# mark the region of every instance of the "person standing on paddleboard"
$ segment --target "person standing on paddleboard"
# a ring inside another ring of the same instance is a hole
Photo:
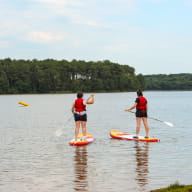
[[[125,110],[125,111],[129,111],[132,112],[131,110],[135,108],[136,108],[136,136],[133,137],[136,139],[137,139],[139,135],[140,131],[141,124],[141,120],[143,123],[145,128],[145,132],[146,134],[145,138],[148,138],[149,136],[149,128],[147,118],[147,109],[148,111],[147,99],[144,97],[143,96],[142,90],[140,89],[138,89],[137,92],[137,97],[134,104],[130,108],[126,109]]]
[[[82,92],[78,92],[77,94],[77,98],[74,102],[72,106],[72,113],[74,114],[75,126],[76,124],[75,131],[75,139],[76,141],[79,133],[80,126],[81,128],[82,126],[82,130],[83,138],[81,139],[85,140],[86,136],[86,127],[87,117],[86,108],[86,104],[93,104],[94,102],[94,94],[91,94],[89,98],[87,99],[83,99],[83,94]]]

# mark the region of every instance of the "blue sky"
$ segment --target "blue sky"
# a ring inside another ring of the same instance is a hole
[[[192,73],[192,0],[0,0],[0,58],[25,59],[45,59],[50,58],[59,60],[64,59],[71,61],[73,59],[88,61],[92,61],[109,60],[126,66],[126,64],[135,68],[136,73],[149,74],[165,74]]]

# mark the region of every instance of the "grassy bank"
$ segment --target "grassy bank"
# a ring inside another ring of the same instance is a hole
[[[186,185],[174,184],[172,185],[168,186],[170,187],[154,190],[150,191],[152,192],[192,192],[192,185]]]

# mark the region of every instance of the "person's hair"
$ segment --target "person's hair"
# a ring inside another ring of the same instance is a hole
[[[83,97],[83,93],[82,92],[78,92],[77,94],[77,98],[82,98]]]
[[[140,89],[138,89],[137,92],[137,96],[143,96],[142,90]]]

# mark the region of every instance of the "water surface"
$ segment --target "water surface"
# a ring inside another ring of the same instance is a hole
[[[150,143],[111,139],[109,135],[109,130],[119,130],[130,133],[135,133],[135,118],[133,114],[122,111],[126,108],[131,106],[135,100],[136,94],[132,92],[128,93],[100,93],[95,94],[95,104],[87,106],[88,114],[88,121],[87,126],[88,132],[92,133],[96,139],[94,143],[83,147],[76,147],[68,145],[69,140],[72,139],[74,132],[74,123],[70,110],[72,103],[76,96],[75,94],[54,94],[32,95],[0,95],[0,113],[1,111],[0,124],[0,155],[1,159],[0,172],[0,191],[29,192],[50,192],[54,191],[61,192],[65,191],[70,192],[80,191],[85,192],[108,192],[125,191],[134,192],[147,191],[158,188],[165,187],[176,182],[183,184],[191,184],[192,178],[192,173],[191,156],[192,152],[191,137],[192,131],[191,126],[192,122],[191,113],[192,104],[191,100],[192,96],[192,92],[187,91],[185,92],[144,92],[149,104],[149,116],[173,123],[175,127],[170,127],[163,123],[153,120],[149,120],[150,130],[150,135],[157,137],[162,141],[155,143]],[[55,130],[63,128],[63,134],[59,137],[55,137]],[[25,107],[19,106],[18,101],[23,101],[32,105],[29,107]],[[145,135],[143,126],[141,130],[141,135]],[[85,94],[85,99],[90,95]]]

